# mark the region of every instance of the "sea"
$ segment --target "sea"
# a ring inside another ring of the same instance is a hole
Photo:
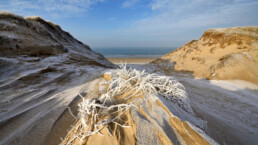
[[[169,48],[93,48],[91,49],[102,54],[107,58],[158,58],[177,49],[176,47],[173,47]]]

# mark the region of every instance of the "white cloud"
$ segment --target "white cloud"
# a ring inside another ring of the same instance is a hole
[[[199,39],[205,30],[209,28],[242,26],[253,25],[258,25],[257,8],[258,10],[258,1],[220,0],[172,0],[154,0],[149,7],[152,9],[152,15],[134,22],[130,27],[122,28],[111,31],[105,31],[108,35],[103,36],[98,35],[97,38],[101,38],[100,40],[92,43],[92,44],[97,46],[101,43],[96,43],[101,40],[103,46],[116,46],[118,45],[123,46],[163,47],[171,47],[176,46],[178,47],[193,39]],[[90,40],[91,38],[86,38]]]
[[[125,0],[122,4],[123,9],[124,8],[128,8],[133,6],[138,2],[140,1],[138,0]]]
[[[164,7],[169,7],[167,6],[173,2],[170,0],[154,0],[151,6],[152,10],[156,10],[166,8]]]
[[[227,0],[209,0],[211,1],[203,0],[191,0],[193,1],[185,0],[178,1],[176,0],[154,0],[151,5],[154,14],[152,16],[139,20],[134,23],[129,31],[151,35],[160,35],[164,34],[165,35],[177,31],[185,29],[193,29],[205,27],[217,27],[240,26],[253,24],[258,23],[258,18],[256,12],[258,8],[258,1],[253,1],[242,3],[242,1],[236,0],[237,1]]]
[[[5,10],[11,11],[16,13],[20,13],[25,12],[31,10],[40,10],[44,12],[46,12],[52,15],[59,16],[67,16],[82,13],[80,12],[85,12],[89,10],[91,6],[99,2],[103,2],[105,0],[9,0],[8,2],[2,3],[0,1],[0,9]]]

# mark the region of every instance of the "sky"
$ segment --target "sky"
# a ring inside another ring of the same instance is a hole
[[[59,25],[71,34],[77,39],[93,48],[135,48],[142,47],[161,48],[179,47],[184,44],[193,39],[199,39],[202,35],[204,31],[210,28],[232,27],[239,26],[258,26],[258,0],[0,0],[0,11],[8,11],[23,16],[39,16],[43,18]]]

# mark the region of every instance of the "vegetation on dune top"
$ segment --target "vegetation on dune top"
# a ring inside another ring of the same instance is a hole
[[[72,144],[75,142],[83,143],[87,137],[96,134],[102,135],[100,131],[103,129],[107,129],[107,131],[111,136],[112,134],[109,127],[110,124],[116,124],[122,127],[131,127],[127,124],[124,124],[121,119],[126,112],[132,107],[136,107],[135,103],[140,96],[148,97],[155,96],[162,96],[176,104],[189,113],[193,113],[191,107],[189,106],[187,94],[184,87],[176,80],[172,77],[146,73],[145,71],[141,71],[131,68],[127,69],[126,65],[121,65],[119,69],[114,70],[109,74],[111,79],[106,82],[106,88],[105,92],[95,99],[91,97],[89,92],[86,99],[82,96],[82,102],[78,104],[78,112],[79,112],[77,116],[73,115],[77,120],[76,128],[72,130],[67,134],[73,134],[73,137],[66,137],[62,143],[68,144]]]

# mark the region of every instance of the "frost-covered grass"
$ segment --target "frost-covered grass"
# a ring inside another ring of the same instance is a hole
[[[162,96],[171,101],[177,104],[185,110],[185,111],[192,112],[188,102],[188,98],[187,94],[183,85],[177,81],[174,77],[168,76],[160,75],[153,73],[151,74],[144,71],[145,70],[141,71],[131,68],[127,69],[126,65],[122,65],[121,64],[120,69],[115,70],[111,73],[111,77],[112,79],[110,82],[109,89],[111,90],[112,94],[117,94],[127,92],[132,92],[134,93],[127,97],[131,97],[141,92],[146,96],[156,95],[157,96]]]
[[[110,72],[111,80],[107,81],[107,85],[106,92],[100,95],[96,101],[90,97],[86,98],[80,95],[82,98],[82,102],[78,104],[78,115],[76,116],[77,120],[80,120],[76,126],[72,140],[65,138],[65,143],[70,144],[79,139],[80,140],[79,144],[83,144],[82,143],[86,137],[96,134],[101,134],[100,131],[107,126],[106,128],[110,135],[112,135],[109,129],[109,124],[112,123],[116,124],[122,127],[130,127],[130,126],[123,124],[123,120],[121,120],[122,115],[132,107],[134,106],[134,100],[140,96],[148,97],[155,96],[162,96],[176,104],[186,111],[192,113],[191,107],[189,106],[187,94],[183,85],[176,80],[172,77],[146,73],[145,71],[141,71],[134,69],[125,67],[127,65],[121,65],[119,69],[114,70]]]

